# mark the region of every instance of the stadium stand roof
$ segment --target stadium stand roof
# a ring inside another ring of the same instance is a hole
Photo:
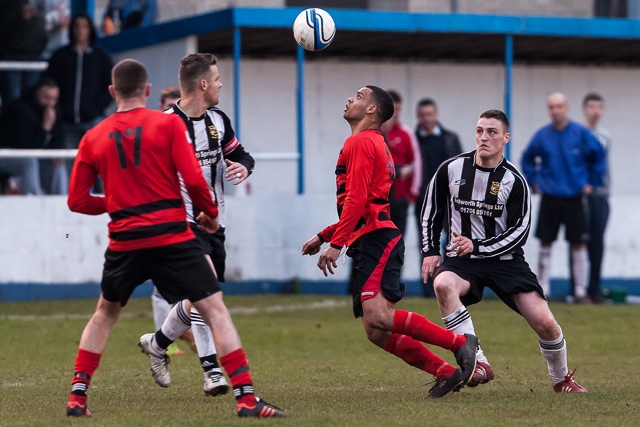
[[[505,57],[505,39],[510,36],[513,43],[513,61],[523,63],[621,64],[640,65],[640,20],[601,18],[577,18],[448,14],[422,14],[360,10],[327,9],[334,18],[337,28],[336,36],[331,46],[320,53],[306,56],[307,60],[334,57],[351,59],[388,58],[403,60],[416,60],[474,62],[503,62]],[[235,35],[241,35],[241,56],[261,58],[295,57],[297,45],[293,39],[291,26],[301,8],[231,8],[155,25],[151,27],[131,29],[102,39],[100,44],[114,53],[170,41],[193,35],[198,36],[199,51],[214,53],[221,57],[233,55]]]

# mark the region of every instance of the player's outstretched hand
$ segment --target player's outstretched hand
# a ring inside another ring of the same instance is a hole
[[[198,226],[198,228],[203,230],[213,235],[220,227],[219,221],[218,217],[212,218],[207,215],[203,212],[201,212],[196,219]]]
[[[317,235],[315,235],[303,244],[302,251],[302,255],[314,255],[318,253],[322,245],[322,243]]]
[[[237,185],[247,179],[249,175],[247,168],[243,165],[239,163],[231,161],[228,159],[224,159],[227,166],[225,173],[225,178],[229,181],[234,181],[233,184]]]
[[[337,267],[337,260],[340,256],[341,250],[330,246],[322,253],[317,264],[318,267],[322,270],[325,277],[328,277],[327,271],[333,275],[334,273],[333,269]]]

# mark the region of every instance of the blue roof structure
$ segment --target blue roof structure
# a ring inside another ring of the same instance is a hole
[[[640,57],[640,20],[601,18],[578,18],[452,14],[424,14],[360,10],[328,9],[336,22],[337,34],[332,46],[322,53],[326,56],[384,57],[465,60],[503,60],[505,36],[512,36],[514,41],[514,60],[540,62],[637,62]],[[198,37],[201,51],[209,50],[220,56],[233,53],[233,31],[239,29],[242,36],[242,56],[295,56],[296,50],[290,28],[301,8],[230,8],[147,27],[128,30],[119,34],[103,38],[100,43],[112,53],[148,46],[194,35]]]
[[[504,112],[511,117],[512,69],[515,62],[535,63],[610,64],[640,64],[640,21],[628,19],[474,15],[464,14],[422,14],[360,10],[327,9],[334,19],[337,29],[335,38],[331,45],[321,52],[307,53],[295,43],[292,33],[292,23],[302,8],[231,8],[143,28],[130,29],[115,35],[102,38],[100,42],[103,47],[114,53],[145,47],[197,35],[199,52],[210,52],[219,57],[234,57],[234,110],[236,132],[240,130],[240,66],[242,58],[250,57],[269,58],[284,57],[297,58],[297,68],[298,192],[304,193],[304,64],[306,60],[320,60],[328,58],[343,58],[347,60],[376,59],[470,62],[491,62],[504,64]],[[506,157],[511,153],[509,144],[506,149]]]

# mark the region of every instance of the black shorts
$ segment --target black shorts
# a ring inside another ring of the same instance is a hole
[[[543,195],[540,202],[539,215],[536,230],[536,236],[542,243],[550,243],[556,240],[561,223],[565,225],[565,240],[572,244],[579,244],[588,241],[588,233],[585,210],[585,202],[583,196],[568,198],[556,197],[547,195]]]
[[[136,287],[145,281],[151,279],[163,298],[172,304],[184,299],[194,302],[212,295],[220,290],[219,284],[196,239],[193,239],[182,243],[132,251],[114,251],[110,249],[106,250],[101,286],[103,298],[111,302],[120,302],[121,307],[125,305]]]
[[[373,231],[362,236],[351,245],[347,253],[353,260],[352,281],[353,285],[353,311],[356,318],[363,317],[362,301],[372,298],[380,291],[388,301],[395,303],[401,300],[405,293],[405,286],[400,283],[400,274],[404,259],[405,246],[402,236],[396,228],[385,228]]]
[[[190,223],[192,229],[203,249],[203,251],[211,257],[219,282],[224,282],[225,280],[224,273],[226,268],[225,229],[221,226],[216,233],[212,234],[198,228],[196,224]]]
[[[470,283],[470,289],[468,293],[460,297],[462,303],[467,306],[477,303],[482,299],[485,286],[489,288],[504,302],[513,310],[520,313],[512,298],[513,294],[530,292],[534,291],[544,298],[544,293],[529,265],[521,255],[513,255],[512,259],[507,260],[493,259],[470,259],[454,257],[446,257],[442,264],[436,271],[436,276],[445,271],[449,271]]]

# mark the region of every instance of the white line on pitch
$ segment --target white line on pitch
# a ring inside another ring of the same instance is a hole
[[[350,302],[345,300],[325,299],[324,300],[308,304],[276,305],[264,307],[230,307],[228,311],[232,314],[242,315],[263,313],[284,312],[324,309],[349,306]],[[0,315],[0,321],[4,320],[13,321],[33,321],[66,320],[85,320],[90,318],[92,314],[54,314],[50,315]],[[120,317],[121,319],[139,317],[139,312],[127,313],[126,308]]]

